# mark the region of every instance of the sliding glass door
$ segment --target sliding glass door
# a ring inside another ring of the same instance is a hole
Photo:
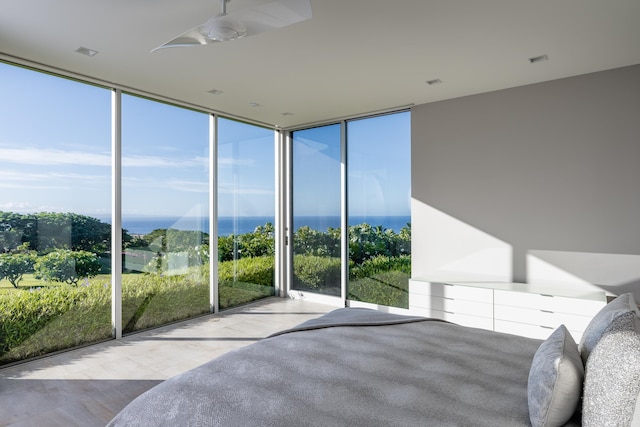
[[[293,132],[292,163],[292,183],[293,274],[292,289],[334,296],[341,296],[341,247],[340,230],[341,208],[341,124],[336,124]]]
[[[381,305],[408,308],[408,281],[411,269],[410,195],[411,191],[410,147],[410,112],[402,112],[347,122],[348,163],[349,261],[348,299]]]

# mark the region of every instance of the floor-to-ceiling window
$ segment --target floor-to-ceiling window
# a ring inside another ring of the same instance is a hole
[[[126,333],[211,312],[211,268],[217,273],[216,306],[222,310],[270,295],[283,283],[274,283],[276,230],[275,177],[275,131],[130,94],[105,88],[0,62],[0,224],[0,365],[112,337],[111,304],[122,308],[122,329]],[[292,289],[388,306],[407,307],[406,283],[410,264],[409,171],[409,112],[403,112],[299,130],[292,133],[291,159],[291,220],[288,246],[292,252]],[[111,248],[111,180],[119,181],[123,234],[123,247]],[[112,99],[119,99],[120,116],[118,159],[123,174],[112,175]],[[122,257],[122,300],[111,301],[111,256]],[[217,260],[209,260],[211,242],[217,240]],[[344,213],[348,211],[348,231],[341,235]],[[210,240],[210,218],[218,233]],[[217,212],[210,210],[214,199]],[[215,164],[215,177],[209,168]]]
[[[210,308],[209,288],[209,116],[203,113],[123,93],[122,98],[122,226],[127,231],[123,239],[122,311],[123,333],[156,326],[208,312]]]
[[[410,188],[411,183],[410,168],[410,112],[391,114],[348,121],[346,125],[348,160],[349,266],[348,299],[395,307],[408,308],[408,281],[411,269]]]
[[[228,119],[220,118],[218,122],[217,196],[218,216],[218,285],[219,307],[223,309],[246,303],[261,298],[274,295],[275,207],[275,184],[274,131],[260,127]]]
[[[292,162],[293,250],[293,276],[292,289],[334,296],[341,296],[341,240],[340,236],[341,212],[341,124],[332,124],[293,132]]]
[[[111,337],[110,262],[111,144],[110,114],[111,92],[106,89],[0,62],[0,365],[87,343],[103,340]]]

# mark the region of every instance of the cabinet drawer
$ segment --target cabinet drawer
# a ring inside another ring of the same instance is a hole
[[[592,317],[605,305],[605,301],[583,299],[532,293],[528,293],[498,290],[494,290],[494,300],[496,305],[501,305],[540,310],[546,310],[559,313],[566,313]]]
[[[506,333],[544,340],[549,337],[555,328],[541,326],[500,320],[495,320],[494,323],[495,331],[498,332]],[[575,336],[572,332],[572,336],[575,341]]]
[[[493,289],[487,288],[478,288],[470,286],[455,285],[442,283],[410,281],[410,294],[425,295],[458,299],[470,301],[489,303],[493,304]]]
[[[442,297],[430,295],[421,295],[415,294],[411,295],[410,304],[411,307],[447,312],[492,318],[493,316],[493,305],[489,303],[472,301],[448,297]]]
[[[479,328],[489,330],[493,330],[493,319],[491,318],[448,312],[437,310],[432,310],[421,308],[411,308],[411,314],[444,320],[463,326]]]
[[[538,339],[547,339],[556,328],[545,326],[536,325],[505,321],[496,319],[494,322],[495,331],[498,332],[508,333]],[[582,337],[584,330],[572,330],[567,327],[576,344],[579,343]]]
[[[494,308],[494,313],[496,320],[500,320],[537,325],[548,327],[554,329],[563,323],[570,331],[584,331],[593,317],[563,313],[559,313],[545,310],[537,310],[524,308],[496,305]]]
[[[477,316],[442,311],[436,310],[432,310],[432,317],[441,319],[463,326],[464,326],[489,330],[493,330],[494,326],[494,322],[492,318],[481,317]]]

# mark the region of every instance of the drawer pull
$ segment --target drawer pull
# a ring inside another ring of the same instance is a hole
[[[539,294],[544,297],[548,297],[553,298],[554,296],[555,295],[545,294]]]
[[[451,297],[443,297],[443,299],[447,300],[454,301],[455,299]]]
[[[455,314],[455,313],[451,311],[446,311],[445,309],[444,313],[451,314]]]
[[[541,328],[546,329],[552,330],[555,328],[551,327],[542,325],[540,325]]]
[[[544,313],[554,314],[554,311],[541,309],[540,311]]]

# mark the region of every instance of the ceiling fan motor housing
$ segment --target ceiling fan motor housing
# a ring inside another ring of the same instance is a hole
[[[247,27],[242,23],[231,18],[226,15],[222,15],[215,18],[209,22],[205,29],[205,33],[203,35],[209,39],[215,41],[228,41],[240,38],[246,36],[247,32]]]

